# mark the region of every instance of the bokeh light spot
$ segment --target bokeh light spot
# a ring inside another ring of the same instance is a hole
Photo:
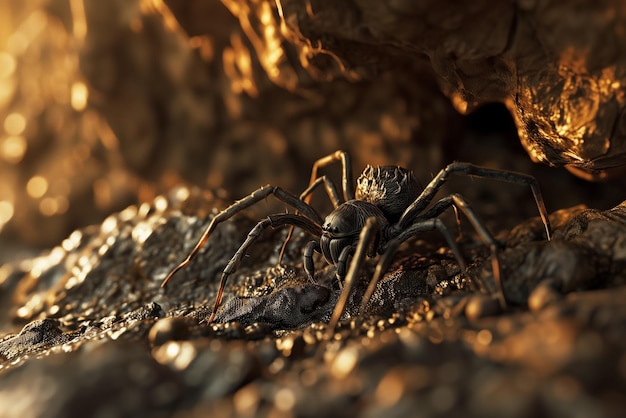
[[[36,198],[40,198],[47,192],[48,188],[48,182],[46,178],[37,175],[32,177],[27,183],[26,188],[27,192],[31,197]]]
[[[24,131],[26,127],[26,119],[23,114],[17,113],[11,113],[5,118],[4,125],[4,129],[6,133],[12,136],[16,136],[21,135]]]
[[[51,197],[47,197],[42,199],[39,205],[39,209],[41,213],[45,216],[52,216],[58,213],[58,203],[56,199]]]
[[[86,108],[88,99],[88,90],[86,84],[82,82],[78,81],[72,84],[71,91],[71,107],[77,111],[82,111]]]
[[[0,202],[0,229],[2,228],[4,224],[8,222],[13,216],[14,212],[14,207],[12,203],[8,201],[4,200]]]
[[[27,147],[27,143],[24,137],[20,136],[9,136],[5,138],[0,147],[0,153],[4,159],[8,162],[13,163],[19,163],[22,159],[26,151]]]
[[[1,51],[0,54],[0,79],[10,77],[15,72],[16,66],[16,61],[14,57],[7,52]]]

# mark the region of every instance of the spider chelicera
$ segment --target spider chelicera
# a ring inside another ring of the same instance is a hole
[[[455,239],[438,216],[451,207],[455,210],[459,223],[459,210],[466,216],[484,243],[490,248],[493,275],[500,306],[506,308],[498,257],[499,245],[464,198],[458,194],[452,194],[432,203],[433,199],[450,174],[456,173],[471,176],[493,179],[530,186],[549,241],[550,229],[547,211],[535,177],[520,173],[477,166],[462,162],[455,162],[442,169],[422,190],[411,171],[397,166],[372,167],[368,165],[357,181],[355,194],[352,177],[352,168],[349,156],[346,152],[338,151],[316,161],[313,165],[309,187],[298,197],[278,187],[269,185],[264,186],[220,212],[214,217],[196,245],[186,258],[166,276],[161,285],[165,286],[176,272],[187,266],[205,244],[219,223],[272,195],[296,210],[296,213],[273,214],[260,221],[249,233],[245,241],[228,263],[222,274],[213,310],[208,322],[212,323],[222,299],[227,278],[235,272],[249,248],[268,227],[292,226],[302,229],[317,237],[304,249],[304,269],[309,279],[313,282],[314,272],[313,253],[321,253],[329,264],[336,266],[337,278],[345,283],[328,325],[328,330],[334,330],[345,308],[366,256],[381,255],[360,306],[362,314],[380,278],[386,271],[399,246],[408,239],[422,232],[438,230],[446,240],[461,269],[465,271],[465,263]],[[320,186],[324,187],[335,208],[324,220],[309,203],[312,192]],[[336,162],[342,163],[342,200],[334,183],[326,176],[318,176],[318,169]]]

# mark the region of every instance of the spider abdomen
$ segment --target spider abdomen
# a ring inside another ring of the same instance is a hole
[[[364,226],[367,219],[371,217],[377,217],[383,231],[387,230],[389,224],[382,211],[378,207],[371,203],[358,200],[349,200],[339,206],[325,218],[322,228],[322,235],[320,239],[320,248],[324,257],[329,264],[336,265],[343,250],[350,247],[355,248],[358,242],[360,233]]]
[[[368,165],[357,180],[356,199],[371,203],[380,208],[386,217],[392,221],[396,221],[404,211],[418,196],[422,189],[411,171],[398,166],[385,166],[373,167]]]

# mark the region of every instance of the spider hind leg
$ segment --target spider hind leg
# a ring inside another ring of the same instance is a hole
[[[507,305],[502,282],[502,272],[499,258],[500,246],[478,215],[464,198],[459,194],[452,194],[441,199],[432,205],[431,208],[419,216],[418,219],[430,219],[438,216],[452,206],[456,213],[460,212],[464,214],[478,235],[479,239],[490,249],[494,283],[499,304],[502,309],[506,309]],[[484,293],[491,287],[484,283],[477,281],[480,288]],[[459,223],[458,214],[457,216],[457,223]]]
[[[522,173],[500,169],[494,169],[475,165],[463,162],[453,162],[439,172],[429,183],[418,197],[403,213],[397,224],[402,227],[408,227],[427,207],[442,187],[450,174],[457,174],[474,177],[490,179],[527,186],[531,189],[538,211],[544,225],[547,239],[551,240],[551,228],[547,210],[540,190],[536,179],[532,176]]]

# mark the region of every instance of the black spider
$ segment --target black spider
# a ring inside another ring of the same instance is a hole
[[[236,202],[215,216],[188,257],[167,275],[161,286],[165,286],[175,273],[186,266],[204,245],[218,224],[271,195],[294,208],[298,212],[271,215],[259,222],[249,233],[247,238],[224,269],[209,324],[213,321],[222,298],[226,280],[236,269],[249,248],[267,227],[291,226],[301,228],[319,239],[307,244],[304,254],[304,269],[312,282],[314,275],[313,256],[315,252],[321,253],[328,263],[336,266],[338,279],[344,281],[344,286],[328,326],[329,332],[334,329],[344,310],[366,256],[382,254],[361,304],[361,313],[374,292],[379,279],[389,266],[391,260],[401,243],[421,232],[438,230],[446,240],[461,268],[465,271],[465,264],[454,238],[438,216],[450,207],[461,212],[467,217],[484,243],[490,247],[494,279],[500,304],[505,308],[506,302],[502,288],[500,267],[498,259],[499,245],[461,195],[452,194],[430,204],[450,173],[501,180],[530,186],[545,227],[546,235],[550,240],[550,227],[546,209],[536,180],[530,175],[476,166],[468,163],[454,162],[438,173],[425,188],[421,189],[411,171],[393,166],[375,167],[367,166],[357,181],[356,195],[353,187],[351,163],[348,154],[341,150],[315,161],[309,187],[298,197],[278,187],[267,185]],[[323,184],[335,208],[324,220],[308,203],[312,192]],[[318,169],[341,160],[343,202],[333,182],[326,176],[317,177]],[[346,273],[346,267],[351,258],[350,266]]]

